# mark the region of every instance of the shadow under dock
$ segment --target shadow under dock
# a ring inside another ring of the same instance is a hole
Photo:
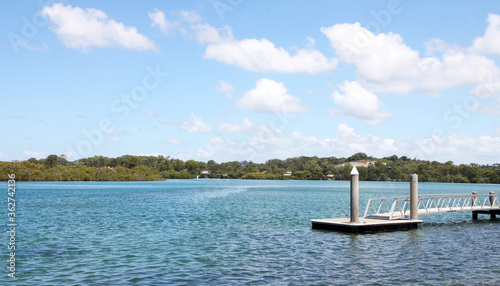
[[[421,220],[394,220],[366,218],[361,217],[363,218],[359,218],[359,222],[350,222],[350,218],[315,219],[311,220],[313,229],[321,229],[345,232],[354,233],[376,232],[381,231],[388,231],[403,230],[414,229],[418,227],[418,224],[424,222]]]

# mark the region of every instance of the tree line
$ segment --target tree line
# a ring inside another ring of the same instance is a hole
[[[428,161],[409,158],[405,156],[400,157],[396,155],[382,158],[375,158],[362,153],[357,153],[347,158],[326,157],[322,158],[304,156],[284,159],[271,159],[263,163],[255,163],[251,161],[234,161],[218,163],[213,160],[202,162],[191,160],[184,161],[166,156],[140,156],[126,155],[115,158],[110,158],[103,156],[84,158],[71,162],[64,156],[50,155],[43,159],[32,158],[24,161],[0,162],[0,174],[3,181],[7,180],[9,174],[15,174],[18,181],[150,181],[171,179],[214,178],[283,180],[287,179],[304,180],[349,180],[353,161],[366,161],[368,166],[358,168],[360,175],[360,180],[369,181],[409,181],[411,174],[415,173],[419,175],[419,181],[424,182],[488,183],[500,183],[500,168],[499,164],[490,165],[466,164],[455,165],[452,161],[442,163],[435,161]]]

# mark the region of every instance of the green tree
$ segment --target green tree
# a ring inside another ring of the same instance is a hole
[[[53,154],[52,154],[48,156],[47,157],[45,161],[45,165],[49,168],[56,167],[54,166],[58,165],[58,156]]]
[[[131,169],[137,166],[139,166],[139,162],[140,162],[139,158],[136,156],[134,156],[128,155],[125,160],[125,167]]]
[[[368,156],[364,153],[361,152],[357,153],[353,155],[348,158],[348,161],[354,161],[367,160],[368,158]]]
[[[199,174],[199,172],[198,163],[194,160],[189,160],[185,162],[185,165],[187,170],[190,174],[195,175]]]

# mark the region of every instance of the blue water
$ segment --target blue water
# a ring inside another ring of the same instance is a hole
[[[17,188],[16,279],[7,277],[8,237],[4,231],[0,245],[2,261],[0,284],[25,285],[300,285],[353,285],[370,284],[393,285],[409,284],[420,285],[469,285],[500,284],[500,219],[491,220],[485,214],[477,221],[472,221],[470,211],[421,217],[424,221],[417,230],[356,235],[316,230],[312,230],[310,219],[317,218],[348,217],[349,213],[349,182],[328,181],[170,180],[161,182],[72,182],[18,183]],[[368,198],[409,194],[409,183],[360,182],[360,209],[364,210]],[[419,183],[419,194],[441,193],[500,192],[500,185]],[[4,227],[7,223],[7,186],[4,182],[0,186],[4,191]]]

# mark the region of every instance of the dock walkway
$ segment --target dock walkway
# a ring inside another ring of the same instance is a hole
[[[471,211],[473,219],[477,219],[479,214],[489,214],[493,220],[500,211],[500,207],[499,196],[493,192],[486,194],[477,194],[477,191],[470,194],[456,194],[418,195],[418,175],[415,174],[411,175],[410,186],[410,196],[404,196],[369,199],[365,212],[364,217],[359,217],[359,173],[354,166],[351,175],[351,201],[350,218],[312,219],[312,228],[317,229],[323,229],[357,233],[379,231],[410,229],[417,228],[423,221],[418,219],[419,215],[429,215],[433,214],[466,211]]]
[[[493,192],[489,194],[479,194],[475,193],[469,194],[444,194],[424,195],[418,196],[418,208],[417,206],[418,215],[426,215],[464,211],[472,211],[473,213],[489,213],[494,215],[500,211],[499,196]],[[369,199],[364,215],[365,218],[387,219],[389,220],[409,218],[410,212],[410,200],[409,196],[394,197]]]

